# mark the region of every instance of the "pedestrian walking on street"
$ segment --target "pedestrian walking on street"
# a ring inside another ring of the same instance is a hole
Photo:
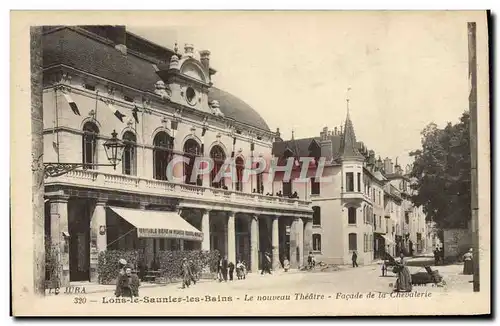
[[[307,257],[308,268],[311,269],[313,268],[313,256],[312,252],[309,252],[308,259]]]
[[[125,271],[127,263],[128,262],[124,259],[120,259],[118,264],[119,270],[118,274],[121,275],[125,275]]]
[[[241,260],[237,262],[236,267],[236,271],[237,277],[239,280],[247,278],[246,277],[246,268],[242,261]]]
[[[434,255],[435,265],[437,266],[439,264],[440,256],[439,248],[437,246],[434,251]]]
[[[227,282],[228,276],[228,261],[226,256],[225,255],[221,262],[221,271],[224,281]]]
[[[193,283],[195,285],[197,281],[198,273],[197,269],[193,261],[191,260],[189,260],[189,265],[191,273],[191,280]]]
[[[116,284],[115,295],[118,297],[139,297],[139,292],[140,280],[136,274],[132,274],[132,269],[126,266],[124,274],[120,274],[117,280]]]
[[[357,259],[357,255],[356,251],[353,251],[352,256],[352,264],[353,268],[356,267],[358,267]]]
[[[399,263],[402,265],[405,265],[406,263],[404,258],[404,254],[402,251],[400,254],[400,259]]]
[[[182,284],[182,288],[189,287],[192,279],[192,275],[190,267],[188,262],[186,258],[184,258],[181,266],[182,270],[181,269],[182,275],[182,280],[183,280]]]
[[[472,275],[473,273],[473,250],[471,247],[468,252],[464,254],[463,258],[464,260],[463,274],[466,275]]]
[[[396,286],[394,290],[397,292],[411,292],[412,288],[412,284],[410,271],[409,270],[404,259],[404,256],[401,252],[401,258],[400,260],[395,267],[394,271],[398,273],[398,277],[396,281]]]
[[[235,266],[233,262],[229,262],[228,266],[229,272],[229,280],[232,281],[233,281],[233,278]]]
[[[273,274],[271,272],[271,257],[269,253],[267,252],[265,252],[264,255],[263,267],[261,273],[262,276],[265,273]]]

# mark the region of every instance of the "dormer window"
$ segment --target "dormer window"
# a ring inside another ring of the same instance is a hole
[[[86,83],[83,85],[85,89],[92,91],[95,91],[95,87],[94,85],[86,84]]]

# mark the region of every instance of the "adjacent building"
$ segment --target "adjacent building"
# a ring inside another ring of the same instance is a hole
[[[52,173],[45,181],[46,205],[45,215],[47,240],[61,252],[61,280],[63,285],[71,281],[97,281],[97,256],[104,250],[142,250],[146,265],[152,265],[158,250],[217,250],[231,261],[243,259],[251,271],[258,271],[264,252],[271,252],[274,268],[287,256],[295,269],[304,263],[304,253],[313,250],[313,212],[310,197],[292,198],[266,196],[275,187],[264,172],[251,178],[249,182],[243,182],[244,161],[258,157],[269,157],[278,133],[272,132],[259,114],[242,100],[214,86],[211,78],[217,71],[210,65],[210,51],[197,51],[188,43],[181,49],[161,46],[136,35],[119,26],[44,27],[43,43],[44,85],[43,101],[44,119],[44,163],[53,162]],[[121,161],[116,167],[101,165],[109,163],[103,145],[114,133],[125,145]],[[211,174],[192,180],[195,157],[210,156],[215,163]],[[226,158],[235,158],[237,174],[235,178],[224,177],[214,183],[214,176],[221,169]],[[174,174],[181,179],[174,182],[167,180],[166,170],[171,160],[186,157],[188,162],[174,165]],[[361,160],[351,155],[343,159],[361,164]],[[65,174],[57,175],[63,164],[71,171]],[[359,198],[352,198],[353,206],[359,202]]]
[[[275,181],[275,188],[287,194],[297,191],[300,197],[312,201],[313,214],[312,229],[312,251],[319,261],[334,264],[351,264],[352,254],[356,251],[358,264],[368,264],[375,260],[383,258],[386,251],[395,257],[402,251],[407,255],[425,252],[426,231],[425,216],[421,208],[411,205],[408,171],[404,172],[398,164],[393,164],[391,159],[376,158],[375,151],[368,149],[363,143],[356,140],[354,127],[348,112],[345,124],[330,130],[326,127],[321,131],[319,137],[286,140],[279,140],[273,144],[273,155],[277,157],[309,157],[316,160],[322,158],[326,161],[321,175],[330,179],[324,182],[316,181],[316,173],[309,173],[306,181],[300,179],[284,182]]]

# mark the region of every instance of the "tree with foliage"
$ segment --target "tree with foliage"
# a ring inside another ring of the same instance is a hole
[[[422,149],[411,152],[410,156],[414,157],[414,163],[410,176],[417,181],[411,186],[416,191],[412,198],[413,204],[423,206],[427,221],[434,221],[439,229],[452,228],[466,228],[471,218],[471,166],[470,153],[469,114],[466,110],[462,115],[459,122],[455,124],[449,122],[444,129],[439,129],[436,124],[430,123],[422,132]]]

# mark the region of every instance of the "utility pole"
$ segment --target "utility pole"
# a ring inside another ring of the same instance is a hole
[[[33,219],[33,269],[34,293],[37,295],[45,295],[45,237],[44,180],[43,155],[43,74],[42,66],[43,64],[42,57],[42,27],[30,27],[30,48],[31,54],[30,58],[31,68],[31,116],[32,138],[32,197]]]
[[[479,230],[478,207],[478,185],[477,162],[477,69],[476,46],[476,22],[467,22],[468,32],[468,53],[470,90],[469,97],[470,129],[470,142],[471,164],[471,206],[472,216],[471,225],[473,241],[473,261],[474,265],[473,278],[473,291],[478,293],[480,289],[479,258]]]

